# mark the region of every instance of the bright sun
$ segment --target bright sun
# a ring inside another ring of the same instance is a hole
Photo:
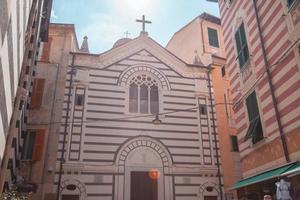
[[[139,13],[144,12],[151,6],[151,0],[122,0],[117,2],[122,2],[120,6],[122,6],[122,9],[128,9],[130,11],[134,11]]]

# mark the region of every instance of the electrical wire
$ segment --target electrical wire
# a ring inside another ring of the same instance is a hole
[[[200,106],[195,106],[197,107],[194,107],[183,109],[167,112],[160,113],[156,114],[143,115],[127,116],[129,117],[116,118],[91,120],[72,121],[71,121],[67,123],[68,124],[82,124],[100,122],[112,120],[116,121],[117,120],[135,119],[140,118],[154,117],[157,115],[159,116],[164,115],[176,113],[181,112],[198,109],[199,107]],[[60,124],[66,124],[65,122],[52,122],[50,123],[28,123],[28,125],[43,125]],[[217,103],[213,105],[223,105],[227,104],[228,105],[232,105],[232,103]]]

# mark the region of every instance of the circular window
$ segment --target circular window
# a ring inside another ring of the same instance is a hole
[[[66,186],[66,189],[72,191],[76,190],[76,185],[72,184],[70,184]]]
[[[206,190],[209,192],[212,192],[213,191],[213,187],[209,186],[207,188],[206,186]]]

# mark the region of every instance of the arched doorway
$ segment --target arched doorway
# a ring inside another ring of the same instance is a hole
[[[116,159],[118,170],[122,175],[117,177],[117,200],[133,200],[137,199],[150,200],[165,200],[170,199],[172,188],[171,178],[164,175],[169,174],[169,168],[171,164],[171,158],[167,149],[158,141],[150,137],[137,137],[125,143],[119,151]]]

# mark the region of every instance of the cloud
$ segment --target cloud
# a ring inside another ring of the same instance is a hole
[[[124,33],[126,30],[121,20],[116,18],[114,18],[114,16],[102,13],[98,13],[91,16],[89,22],[86,26],[82,27],[79,34],[82,38],[85,35],[87,35],[89,39],[89,45],[92,49],[96,49],[97,51],[101,49],[102,51],[105,50],[110,49],[115,41],[116,41],[122,37],[124,37]]]
[[[51,12],[51,17],[53,20],[58,19],[58,15],[57,17],[55,10],[53,8]]]

